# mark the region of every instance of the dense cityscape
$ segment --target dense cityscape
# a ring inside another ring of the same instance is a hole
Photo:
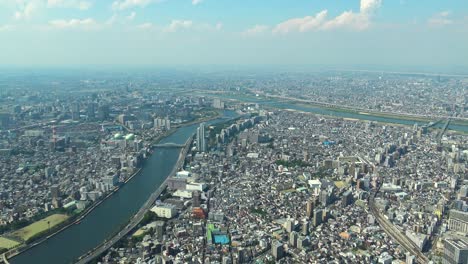
[[[154,187],[155,198],[137,221],[132,221],[99,244],[90,245],[87,251],[78,253],[96,263],[435,263],[468,263],[468,191],[467,82],[465,78],[427,75],[338,72],[277,74],[263,73],[256,77],[237,73],[225,78],[222,73],[210,74],[210,78],[186,72],[166,72],[152,77],[147,73],[133,79],[126,76],[101,78],[86,72],[84,77],[54,77],[46,73],[40,78],[9,77],[20,80],[15,87],[2,80],[0,124],[0,248],[5,262],[27,253],[35,244],[45,245],[58,234],[81,226],[87,215],[97,212],[135,178],[142,177],[150,157],[164,149],[182,151],[175,172],[165,176],[160,187]],[[183,128],[194,127],[184,144],[161,141]],[[369,118],[347,116],[360,111],[368,111]],[[334,112],[316,113],[305,106]],[[371,116],[388,117],[387,121],[374,121]]]

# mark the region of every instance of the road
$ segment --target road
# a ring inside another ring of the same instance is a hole
[[[131,219],[129,223],[118,233],[109,240],[104,241],[103,243],[90,251],[81,257],[76,263],[79,264],[83,264],[87,263],[91,261],[103,253],[107,250],[114,244],[124,237],[138,225],[142,220],[146,212],[150,209],[167,186],[167,182],[169,178],[173,177],[176,173],[184,164],[185,158],[193,139],[192,135],[187,141],[184,149],[180,152],[178,160],[173,170],[170,174],[157,190],[153,193],[147,201],[140,209]]]

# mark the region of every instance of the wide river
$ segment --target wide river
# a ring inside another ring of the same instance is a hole
[[[13,264],[64,264],[71,263],[85,253],[100,244],[107,238],[119,231],[140,208],[154,191],[161,185],[173,169],[177,161],[179,155],[180,149],[156,148],[153,154],[146,160],[142,169],[133,179],[123,186],[114,194],[96,208],[77,225],[73,225],[62,232],[52,237],[41,244],[28,250],[17,256],[9,260]],[[195,132],[198,124],[179,128],[176,132],[162,140],[161,143],[166,143],[170,142],[180,144],[184,144],[189,137]],[[232,111],[225,111],[224,118],[233,118],[236,114]],[[210,122],[208,124],[223,121],[224,117]]]
[[[390,123],[408,125],[414,125],[416,122],[420,125],[425,125],[426,123],[416,120],[405,119],[377,116],[369,114],[349,112],[337,109],[330,109],[317,106],[301,104],[296,104],[278,99],[269,99],[249,97],[240,95],[216,94],[206,94],[207,96],[211,96],[223,99],[229,99],[238,100],[242,102],[255,103],[267,107],[283,109],[288,109],[312,113],[322,115],[338,117],[372,121]],[[448,125],[448,130],[452,130],[468,132],[468,125],[451,124]],[[435,127],[439,128],[443,127],[445,121],[435,125]]]

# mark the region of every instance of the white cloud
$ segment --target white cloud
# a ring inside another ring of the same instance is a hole
[[[153,28],[153,24],[151,23],[142,23],[144,24],[137,25],[136,28],[139,29],[148,29]]]
[[[321,29],[326,30],[341,28],[345,28],[353,30],[358,30],[358,31],[367,29],[370,25],[370,21],[369,16],[362,13],[354,13],[351,11],[345,11],[340,15],[326,22],[322,25]]]
[[[361,0],[360,3],[360,12],[363,13],[367,13],[365,14],[371,13],[380,8],[382,1],[383,0]]]
[[[243,32],[243,35],[245,35],[249,36],[261,34],[267,32],[270,28],[269,26],[265,25],[258,25],[258,24],[248,29]]]
[[[104,23],[107,25],[113,25],[117,20],[118,16],[115,14],[114,14]]]
[[[192,5],[197,5],[203,2],[203,0],[192,0]]]
[[[94,19],[90,18],[85,18],[87,19],[75,19],[65,20],[63,19],[59,20],[55,20],[49,21],[49,25],[53,28],[62,29],[94,29],[98,28],[98,24]]]
[[[451,19],[450,18],[450,11],[445,11],[438,13],[433,16],[428,20],[428,24],[431,26],[436,27],[442,27],[444,26],[453,24],[455,22]]]
[[[304,32],[318,29],[325,21],[327,16],[327,10],[323,10],[314,16],[308,16],[301,18],[294,18],[286,21],[279,24],[273,29],[273,33],[287,33],[295,31],[300,32]]]
[[[7,25],[0,25],[0,32],[9,31],[13,30],[14,28],[14,26],[6,24]]]
[[[166,32],[175,32],[180,30],[187,29],[191,28],[193,25],[193,21],[189,20],[172,20],[170,24],[163,30]]]
[[[82,10],[88,10],[92,5],[92,3],[88,1],[74,0],[47,0],[47,7],[52,8],[72,8]]]
[[[42,4],[42,2],[38,1],[30,1],[26,3],[21,2],[23,1],[18,1],[17,0],[18,4],[24,3],[23,4],[19,11],[16,11],[14,15],[15,19],[19,20],[26,19],[26,20],[31,19],[34,14],[39,10]]]
[[[144,7],[152,3],[162,2],[164,0],[122,0],[120,1],[118,0],[113,2],[112,7],[113,10],[122,10],[130,8],[139,7]]]
[[[131,14],[126,17],[126,19],[130,21],[134,20],[134,19],[136,16],[136,12],[132,12]]]
[[[369,28],[371,24],[371,18],[376,10],[381,6],[382,0],[361,0],[360,5],[360,12],[356,13],[352,11],[346,11],[335,17],[328,20],[328,10],[323,10],[312,16],[308,16],[300,18],[293,18],[276,25],[273,29],[273,33],[279,33],[283,34],[291,32],[303,32],[323,30],[329,30],[342,28],[347,29],[360,31]]]

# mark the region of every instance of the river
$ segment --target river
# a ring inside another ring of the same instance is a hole
[[[262,106],[283,109],[288,109],[318,114],[322,115],[338,117],[355,119],[389,123],[408,125],[413,125],[416,123],[420,125],[424,125],[428,123],[416,120],[412,120],[409,118],[402,119],[395,117],[386,117],[369,114],[364,114],[335,109],[330,109],[317,106],[301,104],[296,104],[278,99],[273,99],[257,98],[239,95],[219,94],[205,94],[208,96],[217,97],[223,99],[231,99],[241,101],[241,102],[256,103]],[[448,127],[449,130],[468,132],[468,125],[453,124],[451,123]],[[437,124],[433,127],[442,128],[445,122],[445,121]]]
[[[73,225],[62,232],[54,236],[37,246],[32,248],[9,260],[13,264],[62,264],[71,263],[85,253],[100,244],[107,238],[119,231],[146,201],[153,192],[157,189],[170,173],[177,161],[179,155],[180,149],[156,148],[153,154],[146,160],[140,173],[101,204],[82,220],[79,225]],[[178,144],[184,144],[189,137],[195,132],[198,125],[197,124],[189,126],[182,127],[172,134],[161,141],[161,143],[166,143],[170,142]],[[234,111],[225,111],[224,118],[231,118],[235,116]],[[225,119],[220,118],[206,123],[208,124],[218,122]]]

